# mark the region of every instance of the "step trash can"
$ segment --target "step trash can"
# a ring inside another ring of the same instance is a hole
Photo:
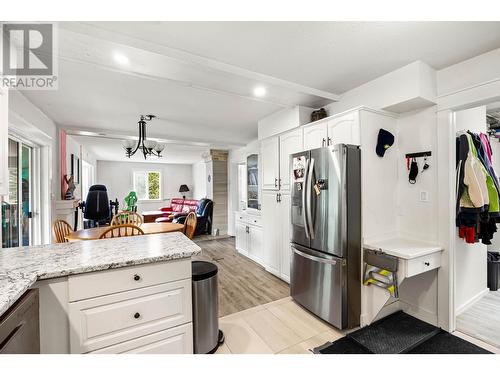
[[[497,291],[499,287],[500,281],[500,253],[498,252],[488,251],[487,256],[487,284],[488,288],[492,291]]]
[[[212,263],[204,261],[192,261],[192,295],[193,317],[193,328],[194,354],[210,354],[215,352],[224,341],[224,334],[219,330],[218,309],[218,281],[217,277],[218,269],[216,265]]]

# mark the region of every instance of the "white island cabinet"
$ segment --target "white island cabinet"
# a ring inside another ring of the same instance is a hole
[[[170,354],[193,353],[191,257],[201,252],[199,247],[180,232],[150,235],[5,249],[0,254],[0,317],[30,288],[37,288],[39,292],[40,350],[42,354],[89,353],[149,353]]]
[[[70,353],[102,352],[111,353],[125,352],[172,353],[192,353],[191,286],[191,260],[168,262],[72,276],[68,277],[70,342]],[[163,344],[157,345],[159,335]]]

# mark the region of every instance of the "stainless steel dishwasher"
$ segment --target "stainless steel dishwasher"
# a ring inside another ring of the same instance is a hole
[[[38,289],[33,289],[28,291],[12,306],[0,317],[0,354],[40,354],[40,349],[39,311],[39,296]]]

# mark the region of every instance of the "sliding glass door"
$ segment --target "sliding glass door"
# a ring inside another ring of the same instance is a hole
[[[22,246],[28,246],[32,244],[33,228],[32,229],[33,183],[33,151],[32,147],[12,138],[9,138],[8,147],[8,164],[9,186],[9,193],[2,201],[2,248]]]

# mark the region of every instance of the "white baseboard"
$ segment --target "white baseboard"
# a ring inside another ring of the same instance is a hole
[[[468,300],[463,304],[457,308],[456,308],[455,312],[455,316],[457,316],[463,312],[468,308],[487,294],[488,294],[489,290],[490,289],[486,288]]]
[[[433,312],[423,308],[408,303],[404,301],[400,300],[400,305],[402,310],[409,315],[410,315],[425,322],[433,325],[438,326],[438,317],[437,312]]]

